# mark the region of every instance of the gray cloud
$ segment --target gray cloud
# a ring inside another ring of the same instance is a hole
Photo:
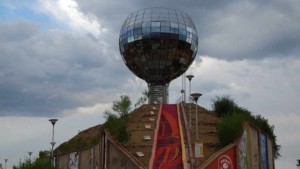
[[[91,103],[85,102],[77,98],[72,98],[74,93],[82,93],[100,88],[108,90],[115,90],[121,85],[118,81],[126,81],[126,77],[130,75],[130,71],[124,72],[124,66],[120,57],[116,57],[117,53],[102,41],[94,39],[87,35],[76,36],[70,33],[59,30],[44,31],[35,24],[28,21],[18,21],[10,23],[0,23],[0,35],[5,34],[0,40],[1,47],[0,66],[0,101],[0,105],[1,109],[0,114],[5,115],[37,115],[43,116],[51,114],[54,115],[59,113],[63,110],[95,103],[96,99]]]
[[[104,109],[110,105],[113,100],[118,98],[120,94],[129,94],[134,102],[147,87],[145,82],[135,77],[124,65],[119,53],[118,44],[119,31],[125,18],[131,13],[139,9],[158,6],[174,8],[187,12],[191,16],[197,27],[199,38],[199,51],[195,63],[187,72],[195,75],[192,84],[192,92],[200,92],[204,94],[199,101],[200,105],[210,109],[212,97],[224,95],[231,95],[239,105],[244,107],[256,114],[260,114],[269,119],[271,124],[274,124],[282,149],[283,160],[279,159],[279,168],[292,168],[291,161],[296,155],[291,147],[299,147],[296,141],[289,142],[288,135],[293,135],[298,138],[296,130],[298,121],[291,121],[299,117],[298,104],[300,90],[299,86],[300,14],[300,0],[273,0],[263,1],[259,0],[243,1],[234,0],[220,1],[197,1],[193,0],[183,1],[155,0],[149,1],[130,0],[126,1],[91,0],[77,2],[83,13],[96,16],[100,24],[108,30],[97,37],[91,34],[75,33],[60,25],[51,25],[50,29],[47,24],[21,20],[0,21],[0,116],[40,116],[44,117],[70,115],[73,110],[83,114]],[[181,79],[179,78],[171,82],[170,89],[170,102],[174,102],[180,97]],[[72,123],[78,119],[70,121],[74,126],[61,121],[65,125],[64,129],[78,129],[78,124]],[[7,117],[7,126],[11,125],[11,120],[17,117]],[[70,134],[67,138],[73,136],[66,131],[62,135]],[[87,119],[86,123],[90,124],[91,119]],[[84,113],[82,113],[80,108],[84,108]],[[286,122],[286,116],[290,121]],[[48,124],[47,119],[43,120]]]
[[[80,1],[78,2],[84,11],[93,13],[98,17],[101,22],[102,20],[112,33],[117,33],[121,27],[121,24],[130,13],[139,9],[159,6],[179,9],[188,13],[194,21],[198,30],[199,38],[199,50],[198,54],[203,55],[207,55],[227,60],[258,59],[269,57],[298,56],[299,52],[298,47],[300,43],[300,24],[298,21],[300,17],[300,11],[296,8],[300,6],[300,2],[295,0],[279,1],[275,0],[269,1],[238,1],[234,0],[228,1],[158,1],[148,1],[146,2],[130,0],[131,1],[115,1],[111,2],[107,1]],[[116,39],[116,34],[112,36]]]
[[[100,1],[92,0],[78,2],[80,8],[84,13],[96,15],[101,25],[108,30],[97,37],[87,34],[74,35],[66,30],[52,29],[46,29],[35,23],[23,20],[0,23],[0,41],[1,47],[0,66],[1,90],[7,92],[1,92],[1,99],[0,106],[6,108],[1,110],[0,114],[18,114],[23,111],[25,115],[33,115],[37,114],[44,115],[51,113],[59,114],[61,110],[96,104],[97,100],[102,100],[108,97],[109,92],[121,93],[125,90],[132,91],[124,83],[135,77],[124,65],[118,50],[118,41],[119,31],[125,18],[132,12],[142,8],[157,6],[176,8],[186,12],[191,16],[197,26],[199,37],[199,49],[198,56],[205,55],[225,60],[257,59],[288,56],[293,57],[299,57],[299,31],[300,25],[298,21],[300,13],[297,9],[298,2],[291,0],[283,2],[279,1],[273,1],[265,4],[260,1],[191,1],[187,2],[153,1],[142,2],[133,0],[127,1]],[[204,92],[216,94],[227,90],[230,86],[212,81],[200,84]],[[91,93],[98,90],[97,99],[87,101],[79,97],[85,93]],[[238,72],[233,72],[241,77],[250,74],[246,67]],[[47,107],[48,111],[44,110],[44,114],[39,113]],[[247,91],[243,97],[248,96]]]

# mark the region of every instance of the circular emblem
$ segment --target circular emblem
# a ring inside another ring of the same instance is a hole
[[[218,169],[233,169],[232,162],[232,161],[230,157],[226,155],[223,155],[219,157],[218,160]]]

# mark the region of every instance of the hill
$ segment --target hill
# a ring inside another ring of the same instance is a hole
[[[130,138],[127,143],[121,145],[129,152],[133,155],[137,157],[144,166],[148,166],[152,151],[153,139],[157,121],[158,114],[160,110],[160,105],[156,104],[145,104],[131,112],[126,120],[126,127],[130,134]],[[218,144],[218,138],[216,134],[216,123],[220,120],[218,116],[214,113],[208,111],[202,107],[198,106],[197,108],[199,113],[198,120],[199,136],[200,140],[204,142],[204,153],[205,157],[200,160],[200,163],[206,160],[214,153],[221,148],[217,146]],[[98,142],[100,138],[102,125],[98,125],[82,131],[72,138],[59,146],[55,149],[55,154],[61,154],[88,149]],[[194,153],[194,144],[196,140],[196,126],[195,109],[196,105],[192,103],[191,107],[192,115],[192,127],[187,129],[190,133],[191,138],[192,148],[191,152]],[[189,120],[189,104],[184,104],[184,111],[186,115],[186,119]],[[136,152],[141,152],[145,155],[138,158]]]

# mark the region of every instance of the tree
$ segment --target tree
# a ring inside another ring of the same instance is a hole
[[[113,101],[113,103],[112,110],[118,113],[121,118],[126,117],[131,109],[131,104],[132,104],[130,99],[129,96],[125,95],[121,95],[120,98],[121,99],[117,101]]]
[[[221,97],[217,97],[211,101],[213,102],[212,106],[213,110],[216,114],[218,114],[219,117],[222,117],[229,113],[233,113],[235,109],[237,106],[233,99],[229,96],[225,96]]]
[[[104,132],[104,129],[107,129],[110,133],[117,141],[122,142],[127,142],[130,136],[130,134],[127,130],[126,125],[126,119],[131,108],[131,103],[130,98],[126,95],[121,95],[120,98],[120,100],[116,101],[114,101],[112,106],[112,110],[118,114],[119,115],[117,115],[109,110],[107,110],[103,113],[105,114],[106,121],[103,125],[102,132]]]

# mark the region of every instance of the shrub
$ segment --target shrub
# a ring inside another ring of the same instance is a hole
[[[226,115],[217,125],[217,134],[220,142],[220,146],[224,147],[230,143],[234,142],[237,137],[242,134],[243,128],[243,122],[248,119],[251,119],[251,115],[241,112],[239,113],[235,113]]]
[[[222,117],[226,115],[227,114],[232,113],[236,110],[235,109],[237,106],[233,99],[231,97],[227,96],[222,96],[224,97],[217,97],[211,101],[213,102],[212,106],[213,110],[216,114],[218,114],[219,117]]]
[[[37,158],[36,160],[32,160],[28,159],[20,160],[18,165],[16,167],[14,164],[13,169],[58,169],[57,167],[53,167],[51,164],[50,160],[47,158]]]
[[[126,127],[124,118],[118,117],[117,115],[109,113],[107,113],[106,116],[107,119],[103,126],[103,128],[108,130],[113,137],[120,142],[127,142],[130,136],[128,131]]]

